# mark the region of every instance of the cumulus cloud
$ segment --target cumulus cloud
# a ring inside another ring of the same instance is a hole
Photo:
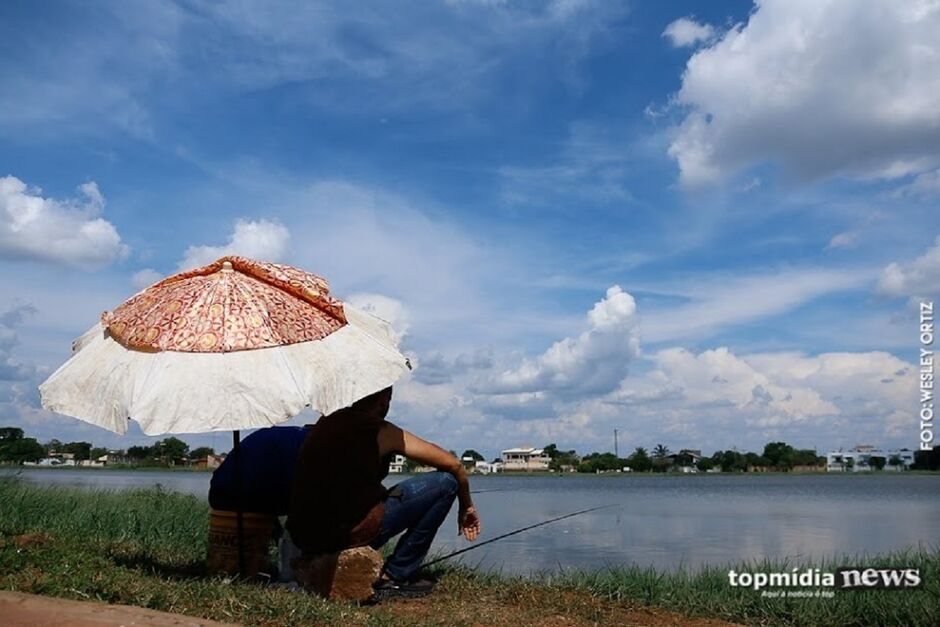
[[[109,222],[99,217],[105,205],[105,200],[94,181],[79,186],[77,198],[61,200],[44,197],[40,188],[29,188],[26,183],[13,176],[0,177],[0,257],[13,260],[31,260],[71,265],[91,269],[105,266],[126,256],[130,250],[122,241],[115,227]]]
[[[792,352],[779,352],[739,355],[725,347],[694,352],[674,346],[650,355],[654,368],[640,377],[625,379],[619,389],[607,397],[609,403],[630,405],[638,423],[654,415],[660,419],[664,432],[675,426],[691,440],[711,440],[715,446],[727,447],[741,442],[742,434],[753,440],[752,447],[765,438],[778,436],[825,442],[835,445],[851,446],[859,441],[883,442],[886,438],[912,437],[913,413],[908,402],[915,392],[914,367],[898,358],[885,352],[845,353],[826,353],[814,356]]]
[[[288,229],[278,222],[261,219],[256,221],[238,219],[227,243],[220,246],[203,245],[191,246],[186,250],[183,258],[179,263],[179,269],[183,270],[208,264],[226,255],[239,255],[263,261],[275,262],[282,261],[289,252],[290,236]]]
[[[500,394],[530,394],[548,390],[563,392],[609,391],[625,376],[629,363],[638,357],[640,351],[635,298],[615,285],[607,290],[605,298],[595,304],[587,316],[587,329],[577,336],[565,338],[555,343],[537,358],[524,360],[520,366],[497,374],[481,387],[481,391]]]
[[[933,246],[922,255],[910,262],[905,264],[894,262],[885,267],[878,281],[877,291],[883,295],[891,297],[906,296],[917,299],[940,294],[940,236],[938,236]]]
[[[668,39],[674,47],[682,47],[693,46],[701,42],[706,42],[714,37],[715,33],[715,29],[709,24],[700,23],[690,18],[683,17],[676,20],[667,26],[662,35]]]
[[[488,371],[494,366],[494,358],[493,351],[489,349],[478,349],[470,353],[462,353],[453,358],[449,358],[440,352],[434,351],[418,357],[415,361],[415,370],[412,376],[416,380],[428,385],[438,385],[451,382],[454,378],[473,371]]]
[[[410,326],[410,314],[406,306],[399,300],[385,295],[374,293],[359,292],[350,295],[345,299],[353,306],[380,318],[389,323],[401,339],[406,335]]]
[[[903,2],[884,0],[856,3],[833,0],[761,0],[746,24],[738,24],[690,57],[674,102],[687,109],[687,116],[677,128],[668,152],[678,163],[682,183],[692,185],[714,182],[737,170],[767,162],[777,164],[798,176],[810,178],[838,174],[856,177],[896,178],[935,169],[940,159],[940,74],[936,70],[940,52],[940,4],[926,0]]]
[[[32,365],[24,364],[14,357],[13,351],[18,343],[18,337],[16,329],[27,317],[35,313],[36,309],[31,304],[19,303],[8,308],[0,314],[0,381],[23,381],[28,379],[34,374],[35,369]]]

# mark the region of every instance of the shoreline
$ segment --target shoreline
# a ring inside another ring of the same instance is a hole
[[[748,477],[765,476],[859,476],[915,476],[924,475],[931,476],[940,475],[940,470],[930,470],[835,472],[821,471],[771,471],[749,472],[699,472],[693,473],[671,472],[618,472],[614,471],[595,473],[528,471],[513,471],[494,473],[469,473],[471,480],[485,479],[491,477],[539,477],[555,477],[559,478],[576,477],[618,478],[629,477],[721,477],[744,476]],[[20,464],[0,464],[0,471],[6,470],[73,471],[89,472],[94,471],[122,471],[137,472],[212,473],[214,469],[204,469],[180,466],[139,466],[135,465],[93,466],[32,466]],[[411,477],[421,473],[389,473],[388,477]]]
[[[787,560],[767,560],[675,571],[627,565],[592,570],[532,572],[528,577],[506,576],[457,564],[433,566],[430,573],[440,579],[434,595],[417,601],[361,607],[206,574],[208,505],[197,497],[152,489],[123,493],[37,486],[14,480],[0,481],[0,498],[6,506],[0,510],[0,588],[77,599],[95,599],[229,622],[276,625],[337,623],[406,625],[475,624],[509,625],[520,617],[533,624],[545,624],[545,617],[553,617],[553,624],[567,624],[726,625],[732,623],[797,626],[850,624],[929,625],[940,623],[940,607],[933,603],[940,592],[940,546],[931,546],[880,555],[838,556],[812,563]],[[924,589],[909,591],[839,591],[831,598],[786,599],[785,603],[765,599],[756,591],[728,585],[728,568],[787,572],[794,568],[836,569],[842,566],[876,566],[915,566],[923,572]]]

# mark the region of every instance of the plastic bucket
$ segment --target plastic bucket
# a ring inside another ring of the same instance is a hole
[[[210,572],[234,575],[238,573],[238,534],[237,515],[235,511],[217,510],[212,509],[210,515],[207,567]],[[269,571],[268,548],[273,539],[275,518],[267,514],[248,512],[243,512],[243,556],[244,564],[243,577],[254,577],[260,572]]]

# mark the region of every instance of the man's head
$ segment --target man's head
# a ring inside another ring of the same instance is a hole
[[[384,419],[388,412],[392,395],[392,387],[389,387],[365,397],[354,403],[352,407],[358,411],[365,413],[371,418],[379,420]]]

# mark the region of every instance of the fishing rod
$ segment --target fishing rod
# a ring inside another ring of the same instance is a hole
[[[611,504],[609,505],[599,506],[586,509],[560,516],[518,529],[487,540],[478,544],[458,550],[446,555],[432,560],[422,565],[421,570],[425,569],[432,565],[486,545],[511,536],[545,525],[586,513],[618,506],[617,504]]]

